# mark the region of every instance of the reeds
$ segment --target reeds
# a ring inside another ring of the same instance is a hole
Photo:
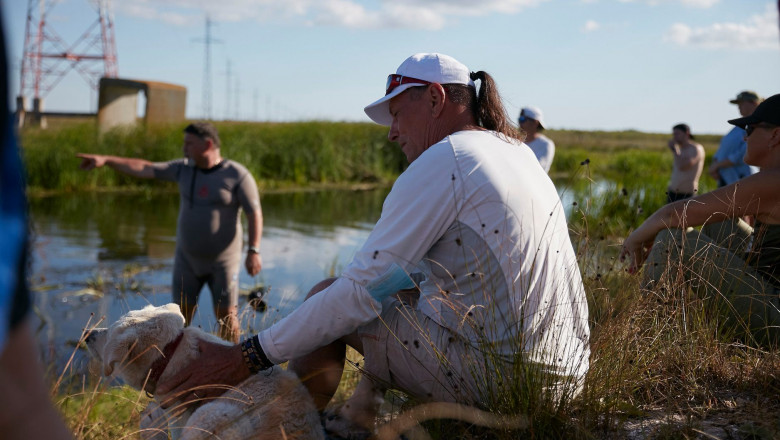
[[[399,149],[389,143],[386,138],[386,129],[375,124],[312,122],[296,123],[217,123],[222,144],[222,155],[245,165],[263,187],[271,187],[328,183],[388,183],[404,169],[405,159]],[[32,190],[63,191],[165,186],[164,182],[144,181],[121,175],[111,170],[99,170],[87,173],[77,168],[80,162],[75,156],[78,152],[143,158],[152,161],[165,161],[182,157],[183,124],[129,128],[118,128],[99,136],[94,124],[83,123],[64,126],[56,130],[25,129],[20,136],[28,178],[28,185]]]

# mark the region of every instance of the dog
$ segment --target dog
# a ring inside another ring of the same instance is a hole
[[[295,374],[277,367],[251,376],[216,399],[207,401],[196,408],[179,400],[164,411],[156,398],[142,415],[141,436],[147,439],[167,439],[169,431],[172,439],[189,440],[216,438],[227,440],[256,439],[273,440],[289,439],[314,440],[324,439],[324,433],[313,400]],[[177,304],[169,304],[159,307],[147,306],[141,310],[129,312],[108,328],[91,330],[85,339],[89,353],[102,368],[102,375],[117,376],[130,386],[153,395],[158,381],[174,376],[197,355],[200,340],[229,344],[215,336],[193,327],[184,327],[185,320]]]

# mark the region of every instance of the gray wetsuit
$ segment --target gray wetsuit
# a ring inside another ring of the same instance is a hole
[[[238,305],[238,278],[243,240],[240,214],[242,207],[248,214],[260,209],[259,193],[254,178],[244,166],[228,159],[207,170],[199,169],[187,158],[154,164],[154,177],[161,180],[174,181],[178,183],[180,194],[180,208],[177,225],[176,250],[173,274],[172,293],[173,301],[181,305],[197,305],[199,294],[204,284],[208,283],[216,307],[228,307]]]

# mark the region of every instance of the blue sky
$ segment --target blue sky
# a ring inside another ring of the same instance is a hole
[[[509,113],[515,118],[523,105],[534,105],[543,109],[548,127],[561,129],[669,131],[679,121],[690,124],[694,133],[725,133],[729,127],[725,120],[739,116],[736,107],[728,103],[740,90],[751,89],[766,97],[780,92],[780,41],[776,0],[307,0],[122,0],[112,2],[120,77],[170,82],[188,87],[187,117],[203,117],[204,44],[206,13],[215,21],[211,34],[222,43],[212,46],[212,114],[215,119],[369,121],[361,109],[382,95],[386,79],[408,55],[419,52],[440,52],[454,56],[474,71],[483,69],[495,77]],[[67,43],[73,42],[96,16],[89,0],[59,0],[50,9],[49,24]],[[46,96],[46,110],[90,111],[95,109],[97,99],[80,76],[72,72]],[[13,67],[12,84],[18,89],[27,0],[2,0]]]

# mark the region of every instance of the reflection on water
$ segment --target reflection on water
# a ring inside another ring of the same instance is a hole
[[[73,351],[73,342],[78,340],[82,329],[102,318],[109,324],[129,310],[140,308],[147,304],[161,305],[170,301],[170,280],[175,244],[175,230],[178,211],[178,193],[161,194],[76,194],[30,199],[33,234],[31,284],[34,291],[40,341],[45,348],[45,357],[60,368]],[[262,200],[265,221],[262,248],[264,266],[260,276],[253,278],[241,267],[240,284],[244,292],[261,283],[271,287],[267,295],[268,311],[262,314],[255,313],[241,297],[241,315],[244,329],[258,331],[283,316],[300,303],[310,287],[323,278],[338,272],[360,246],[381,212],[381,205],[388,189],[369,191],[324,191],[265,195]],[[200,307],[193,323],[210,331],[216,327],[208,287],[204,287],[199,303]],[[77,354],[76,369],[83,368],[83,354]]]
[[[149,193],[139,194],[76,194],[30,199],[34,239],[33,244],[31,284],[36,294],[36,315],[39,322],[39,338],[46,351],[45,355],[58,372],[73,352],[73,342],[78,340],[82,329],[104,319],[102,326],[115,321],[121,314],[148,304],[160,305],[170,301],[170,278],[175,245],[175,229],[178,211],[178,193]],[[254,332],[266,327],[285,315],[300,303],[310,287],[323,278],[338,273],[364,241],[380,214],[382,203],[389,189],[367,191],[335,191],[301,192],[264,195],[262,201],[265,224],[262,242],[263,270],[260,277],[250,277],[242,267],[239,283],[244,293],[261,283],[271,287],[266,299],[268,311],[258,314],[246,305],[245,296],[241,300],[242,329]],[[568,216],[585,201],[613,192],[620,192],[611,181],[568,180],[555,182]],[[200,307],[193,324],[211,331],[217,327],[206,286],[200,298]],[[83,368],[83,353],[76,356],[76,372]]]

